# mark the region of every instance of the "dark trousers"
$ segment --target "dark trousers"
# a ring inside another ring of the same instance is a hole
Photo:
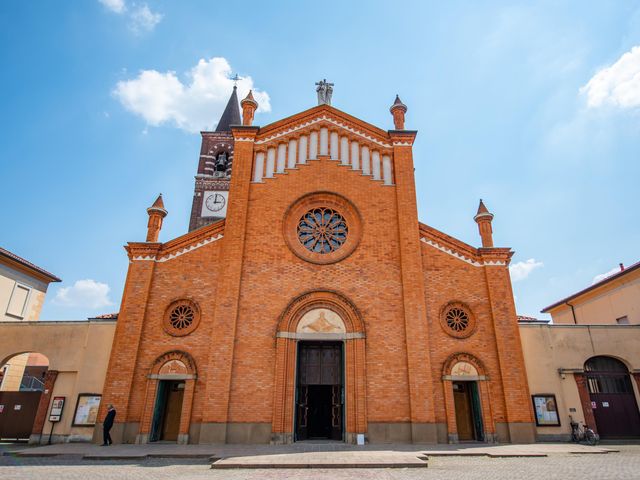
[[[107,445],[109,445],[113,443],[111,438],[110,435],[110,431],[112,427],[113,426],[109,426],[107,427],[103,427],[103,443]]]

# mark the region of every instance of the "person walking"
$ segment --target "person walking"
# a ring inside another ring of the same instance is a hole
[[[113,425],[116,414],[116,411],[112,404],[107,405],[107,413],[104,420],[103,425],[103,442],[102,446],[108,446],[112,444],[112,440],[110,436],[110,431]]]

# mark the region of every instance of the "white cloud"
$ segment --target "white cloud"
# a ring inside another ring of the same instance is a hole
[[[155,27],[162,19],[163,15],[159,13],[152,12],[149,8],[147,4],[143,4],[142,6],[138,7],[131,13],[130,18],[131,19],[130,28],[136,33],[140,33],[152,31]]]
[[[52,303],[62,306],[70,307],[99,308],[109,306],[114,304],[109,297],[109,293],[110,289],[109,285],[90,279],[76,281],[72,287],[63,287],[58,290]]]
[[[543,266],[543,262],[539,262],[532,258],[525,261],[518,262],[514,264],[512,264],[509,268],[511,276],[513,282],[516,282],[525,279],[529,276],[532,271]]]
[[[624,108],[640,107],[640,46],[634,46],[630,51],[625,53],[613,64],[600,70],[580,90],[580,94],[587,94],[587,105],[591,108],[609,105]]]
[[[612,275],[617,273],[620,272],[620,268],[616,267],[604,273],[600,274],[597,275],[593,278],[592,283],[593,284],[597,283]]]
[[[111,11],[118,14],[123,14],[126,10],[125,0],[98,0],[101,4]]]
[[[136,78],[118,82],[112,93],[127,110],[142,117],[149,125],[156,126],[164,124],[171,124],[190,132],[211,129],[221,116],[233,88],[233,82],[230,78],[232,70],[227,60],[221,57],[216,57],[209,59],[200,59],[197,65],[186,74],[186,82],[181,81],[174,71],[161,72],[154,70],[142,70]],[[254,97],[259,105],[258,111],[267,112],[271,110],[269,94],[254,88],[252,78],[246,75],[238,81],[238,94],[241,100],[252,88]]]
[[[139,5],[132,3],[132,9],[128,8],[125,0],[98,0],[102,5],[112,12],[118,14],[128,13],[129,23],[129,27],[135,34],[139,34],[152,31],[155,27],[163,18],[162,14],[152,11],[146,3]]]

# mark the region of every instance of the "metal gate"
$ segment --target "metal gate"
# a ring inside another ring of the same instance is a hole
[[[27,441],[31,434],[39,403],[42,391],[26,391],[20,392],[10,391],[0,392],[0,441]]]
[[[625,365],[620,361],[610,357],[600,356],[589,359],[585,364],[585,370],[591,403],[598,433],[603,438],[640,437],[640,415],[629,373]]]

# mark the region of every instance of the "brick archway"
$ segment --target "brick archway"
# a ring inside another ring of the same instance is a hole
[[[317,338],[323,340],[339,340],[344,342],[345,360],[345,442],[354,442],[358,433],[367,433],[366,410],[365,335],[365,326],[359,311],[351,301],[336,291],[323,290],[306,292],[292,300],[282,314],[275,333],[276,341],[276,363],[274,385],[274,407],[272,421],[272,441],[276,443],[292,443],[294,439],[294,415],[297,343],[302,339]],[[336,313],[343,320],[346,333],[319,334],[315,337],[305,334],[297,333],[297,327],[304,314],[316,308],[326,308]]]
[[[490,399],[491,397],[489,378],[485,366],[478,358],[471,354],[464,352],[460,352],[452,355],[444,362],[442,372],[442,378],[444,391],[445,405],[449,443],[458,443],[458,432],[453,387],[453,382],[458,380],[467,381],[473,381],[477,382],[480,399],[482,421],[484,425],[484,434],[485,442],[494,442],[496,438],[496,433]],[[458,378],[452,375],[452,369],[460,362],[470,363],[477,371],[477,376],[463,377]]]
[[[192,356],[186,352],[175,350],[166,353],[157,358],[149,369],[144,406],[139,433],[136,438],[136,443],[148,443],[150,435],[158,385],[160,380],[184,380],[185,386],[180,420],[179,433],[177,443],[186,444],[189,440],[189,431],[197,370],[195,362]],[[172,369],[177,373],[172,373],[163,367],[174,362],[179,362],[183,367]]]

